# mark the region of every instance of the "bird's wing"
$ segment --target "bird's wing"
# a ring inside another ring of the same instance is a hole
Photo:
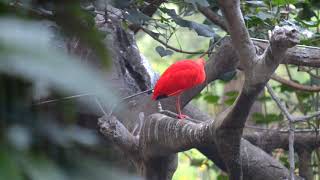
[[[199,74],[199,67],[195,62],[191,61],[179,61],[168,68],[159,79],[155,88],[155,92],[154,95],[156,99],[158,95],[159,96],[170,96],[175,95],[179,93],[196,85],[196,81]]]

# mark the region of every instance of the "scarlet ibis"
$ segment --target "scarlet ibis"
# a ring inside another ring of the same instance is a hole
[[[200,58],[195,61],[190,59],[182,60],[175,63],[168,67],[168,69],[164,72],[156,83],[152,97],[153,100],[158,100],[167,97],[172,96],[176,96],[176,107],[179,119],[183,119],[188,116],[181,114],[180,103],[180,95],[185,91],[204,82],[206,77],[204,66],[205,62],[203,58]]]

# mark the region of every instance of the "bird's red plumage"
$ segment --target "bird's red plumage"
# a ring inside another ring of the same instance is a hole
[[[157,82],[153,93],[152,99],[156,100],[157,99],[162,96],[166,97],[167,96],[172,96],[179,95],[184,91],[202,83],[203,83],[206,77],[205,75],[204,64],[204,59],[200,57],[197,61],[191,60],[185,60],[179,61],[171,65],[161,76]]]

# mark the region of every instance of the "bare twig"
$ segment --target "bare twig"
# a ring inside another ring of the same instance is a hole
[[[311,114],[304,116],[293,117],[293,122],[300,122],[307,121],[313,118],[318,117],[320,116],[320,111],[316,111],[318,112],[315,112]]]
[[[97,96],[96,98],[95,96],[95,100],[100,109],[103,114],[107,116],[108,115],[104,109]]]
[[[285,106],[281,102],[272,89],[272,88],[268,83],[266,86],[268,91],[272,98],[276,103],[282,112],[286,117],[289,121],[289,155],[290,173],[290,180],[294,180],[295,178],[294,170],[295,170],[294,150],[294,121],[292,117]]]
[[[69,96],[57,99],[53,99],[39,102],[33,105],[41,105],[49,103],[59,102],[60,101],[72,99],[86,96],[91,96],[96,94],[93,93],[84,93],[86,94],[81,94]]]
[[[288,80],[278,76],[274,74],[271,76],[271,80],[272,79],[278,82],[286,85],[291,87],[292,88],[302,91],[315,92],[319,92],[320,90],[320,86],[312,86],[302,85],[293,81]]]
[[[167,48],[168,48],[176,52],[188,54],[202,54],[207,52],[201,51],[187,51],[175,48],[175,47],[169,45],[165,42],[161,40],[157,37],[153,35],[150,31],[142,27],[139,28],[142,30],[151,37],[163,45]]]
[[[264,131],[277,132],[284,133],[288,133],[289,131],[289,129],[273,129],[260,127],[258,126],[246,125],[245,128],[248,129],[252,129]],[[298,133],[308,133],[312,132],[317,133],[320,131],[320,129],[311,129],[307,128],[309,129],[295,129],[295,131],[293,132]]]
[[[320,79],[320,76],[312,72],[311,73],[312,69],[308,69],[304,67],[298,67],[298,71],[301,71],[306,72],[311,76],[315,78]]]

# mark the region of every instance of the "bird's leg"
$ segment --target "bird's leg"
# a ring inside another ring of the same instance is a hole
[[[183,115],[181,112],[180,99],[180,95],[178,95],[176,101],[176,107],[178,115],[179,120],[180,119],[184,119],[189,117],[187,115]]]

